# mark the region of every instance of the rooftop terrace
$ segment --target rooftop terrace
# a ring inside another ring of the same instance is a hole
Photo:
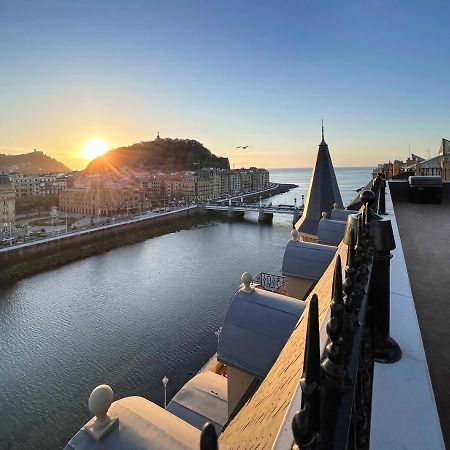
[[[450,183],[443,183],[443,204],[425,204],[409,203],[407,195],[407,182],[390,182],[390,186],[400,235],[420,327],[441,425],[447,447],[450,447],[450,391],[447,386],[450,378],[450,356],[447,345],[450,341],[450,309],[449,305],[450,289]]]

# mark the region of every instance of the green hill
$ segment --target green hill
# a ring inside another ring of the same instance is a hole
[[[33,152],[15,155],[7,154],[0,154],[0,171],[11,172],[16,172],[23,175],[44,173],[57,172],[67,172],[71,170],[62,163],[53,158],[46,155],[40,151],[34,150]]]
[[[137,143],[126,147],[122,147],[111,150],[90,162],[84,171],[91,173],[99,173],[112,172],[123,167],[149,169],[194,170],[204,167],[211,167],[229,169],[229,163],[228,158],[217,157],[196,140],[184,139],[158,138],[153,141]]]

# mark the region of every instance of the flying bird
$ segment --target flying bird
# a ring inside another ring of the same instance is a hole
[[[250,147],[251,149],[251,146],[247,145],[245,146],[237,146],[236,149],[241,148],[245,150],[246,149]]]

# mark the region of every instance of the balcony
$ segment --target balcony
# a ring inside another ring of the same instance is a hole
[[[252,282],[257,288],[261,288],[266,290],[284,295],[287,295],[287,277],[280,275],[271,274],[263,272],[261,272],[253,278]]]

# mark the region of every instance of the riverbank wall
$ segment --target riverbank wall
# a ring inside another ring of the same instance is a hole
[[[82,232],[67,235],[63,235],[58,239],[57,237],[36,242],[31,245],[18,246],[17,248],[5,249],[0,253],[0,267],[31,256],[37,256],[52,253],[76,246],[80,246],[101,240],[119,236],[127,232],[153,226],[158,224],[165,223],[187,217],[194,216],[200,213],[199,208],[189,208],[157,216],[153,216],[138,220],[114,224],[96,228]]]
[[[48,239],[38,242],[9,249],[2,249],[0,256],[0,285],[12,283],[31,275],[57,268],[68,263],[105,252],[121,246],[133,244],[147,239],[182,230],[200,226],[204,226],[213,221],[219,216],[210,214],[205,215],[201,207],[192,207],[168,213],[128,222],[101,227],[79,233]]]

